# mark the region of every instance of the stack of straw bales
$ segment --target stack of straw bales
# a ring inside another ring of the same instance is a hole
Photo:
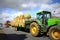
[[[11,24],[10,22],[11,26],[20,26],[24,27],[25,24],[24,19],[24,15],[19,15],[21,16],[17,16],[16,19],[15,17],[13,21],[11,21]]]
[[[25,25],[25,19],[27,19],[31,18],[31,15],[29,14],[26,14],[18,16],[15,18],[14,18],[13,22],[12,20],[10,24],[12,25],[10,26],[20,26],[24,27]]]

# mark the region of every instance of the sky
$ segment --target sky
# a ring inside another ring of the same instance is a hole
[[[7,20],[14,20],[12,19],[21,14],[30,13],[33,18],[36,17],[36,12],[40,11],[41,10],[46,10],[50,11],[53,16],[55,16],[60,17],[60,0],[0,0],[0,22],[5,22]],[[55,11],[55,12],[54,13],[54,11]]]

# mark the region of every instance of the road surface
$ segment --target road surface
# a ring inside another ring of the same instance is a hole
[[[14,31],[14,29],[12,28],[4,28],[3,30],[4,34],[0,34],[0,40],[50,40],[49,37],[44,36],[34,37],[29,33],[21,31]]]

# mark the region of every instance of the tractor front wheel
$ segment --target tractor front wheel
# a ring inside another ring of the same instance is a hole
[[[39,26],[36,22],[32,22],[34,23],[31,23],[30,28],[30,32],[32,36],[38,36],[39,34],[40,27]]]
[[[49,31],[49,37],[53,40],[60,40],[60,27],[56,26],[54,26],[50,28]]]

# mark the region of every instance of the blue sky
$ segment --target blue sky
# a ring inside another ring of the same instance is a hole
[[[19,1],[15,0],[1,0],[0,3],[0,23],[2,19],[3,20],[6,21],[7,20],[11,20],[16,16],[20,15],[21,14],[30,13],[32,17],[36,17],[36,12],[40,11],[41,10],[46,10],[51,11],[53,16],[55,16],[60,17],[60,0],[28,0],[30,1],[26,0],[17,0]],[[55,13],[53,12],[56,11]],[[56,15],[53,15],[54,14]]]
[[[60,0],[53,0],[53,3],[57,3],[56,2],[60,3]]]

